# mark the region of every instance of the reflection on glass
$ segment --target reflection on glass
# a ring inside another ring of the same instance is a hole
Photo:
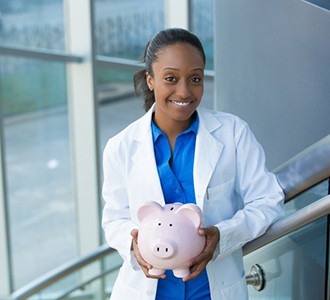
[[[214,68],[213,41],[213,0],[191,0],[190,21],[190,30],[196,34],[200,39],[204,47],[207,59],[206,69],[211,70],[215,69]]]
[[[124,0],[120,1],[112,0],[108,1],[100,0],[95,0],[95,22],[96,48],[97,54],[102,55],[133,59],[140,59],[143,53],[145,45],[150,38],[157,32],[163,28],[164,24],[164,0]]]
[[[65,78],[65,65],[57,63],[51,63],[6,57],[1,59],[0,80],[1,89],[0,96],[2,107],[4,135],[5,162],[10,236],[14,277],[14,287],[18,288],[70,259],[75,256],[76,250],[75,229],[75,208],[73,190],[73,181],[71,171],[72,165],[70,155],[70,151]]]
[[[0,43],[2,44],[14,46],[62,50],[64,49],[64,35],[63,12],[63,0],[18,0],[12,1],[4,0],[0,0]]]

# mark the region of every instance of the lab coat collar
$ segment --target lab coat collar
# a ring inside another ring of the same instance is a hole
[[[194,168],[194,181],[196,202],[202,209],[209,181],[218,162],[224,147],[214,136],[215,132],[220,129],[222,125],[221,121],[217,119],[211,111],[198,107],[197,112],[200,120],[196,141]],[[156,162],[154,156],[154,151],[151,128],[152,115],[155,109],[155,103],[146,114],[137,122],[138,130],[134,131],[135,133],[133,139],[140,143],[139,151],[137,151],[133,157],[133,161],[136,163],[141,164],[142,169],[145,170],[145,175],[150,181],[151,186],[155,187],[153,195],[154,199],[163,205],[164,203],[160,182],[158,175]]]

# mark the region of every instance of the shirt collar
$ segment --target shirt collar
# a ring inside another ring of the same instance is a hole
[[[198,115],[195,111],[194,116],[194,118],[188,129],[187,129],[179,135],[187,134],[185,133],[193,132],[196,136],[198,131],[199,121]],[[153,142],[156,142],[159,137],[160,136],[165,134],[158,128],[158,127],[152,119],[151,125],[153,138]]]

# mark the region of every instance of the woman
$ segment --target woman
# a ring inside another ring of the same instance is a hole
[[[245,122],[233,115],[199,108],[203,93],[203,82],[205,63],[205,53],[199,40],[194,34],[182,29],[167,29],[156,34],[147,45],[144,56],[145,68],[135,75],[135,87],[144,94],[146,114],[107,142],[104,152],[104,176],[103,195],[105,202],[102,222],[108,244],[119,252],[124,261],[113,290],[111,299],[155,299],[159,300],[180,299],[216,299],[226,300],[248,299],[243,267],[242,246],[249,241],[264,233],[269,225],[283,215],[283,193],[276,180],[275,176],[266,170],[264,153]],[[188,262],[192,273],[182,280],[174,277],[170,270],[158,277],[148,276],[148,269],[153,268],[141,258],[137,241],[138,231],[137,210],[142,204],[149,201],[157,201],[161,204],[176,202],[195,203],[203,210],[203,230],[199,233],[206,236],[205,248],[200,255]]]

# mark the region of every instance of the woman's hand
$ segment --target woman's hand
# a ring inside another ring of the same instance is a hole
[[[206,241],[204,249],[201,254],[194,258],[187,262],[190,269],[191,274],[183,278],[183,281],[186,281],[191,280],[197,277],[204,269],[208,263],[212,258],[217,245],[220,239],[220,233],[217,227],[213,226],[210,227],[201,229],[200,228],[199,233],[200,235],[204,235],[206,237]]]
[[[152,265],[148,264],[142,257],[140,253],[137,240],[138,240],[138,231],[139,230],[135,229],[131,231],[132,241],[132,250],[134,251],[134,255],[141,268],[146,276],[146,277],[151,278],[157,279],[160,278],[164,278],[167,276],[164,274],[157,276],[151,276],[148,271],[150,270],[148,269],[152,269]]]

